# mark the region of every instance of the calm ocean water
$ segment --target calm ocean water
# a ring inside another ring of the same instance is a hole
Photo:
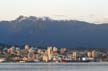
[[[108,71],[108,63],[74,63],[62,64],[48,63],[4,63],[0,64],[0,71]]]

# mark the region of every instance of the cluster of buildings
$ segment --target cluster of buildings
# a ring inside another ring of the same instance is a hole
[[[92,62],[96,61],[97,62],[104,61],[108,61],[108,53],[103,51],[99,51],[94,49],[90,50],[78,50],[63,48],[58,48],[54,47],[50,46],[52,47],[48,47],[45,49],[35,48],[28,46],[30,45],[26,45],[22,48],[16,47],[13,46],[9,48],[5,48],[0,51],[0,62],[22,62],[26,63],[27,62],[58,62],[56,63],[60,62],[64,63],[62,62]]]

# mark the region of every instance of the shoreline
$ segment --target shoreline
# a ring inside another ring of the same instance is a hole
[[[11,63],[5,62],[7,63],[0,63],[1,64],[108,64],[108,62],[77,62],[65,63],[52,63],[54,62],[50,63],[19,63],[9,62]]]

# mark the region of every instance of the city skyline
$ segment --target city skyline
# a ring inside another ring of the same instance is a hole
[[[7,0],[9,1],[5,0],[0,0],[0,20],[12,20],[19,16],[19,15],[30,16],[34,16],[41,17],[46,16],[50,17],[54,19],[67,19],[80,20],[89,22],[98,23],[104,23],[108,22],[108,13],[107,15],[108,9],[106,9],[108,6],[108,1],[106,0],[82,0],[84,1],[80,0],[61,0],[63,1],[59,0]]]

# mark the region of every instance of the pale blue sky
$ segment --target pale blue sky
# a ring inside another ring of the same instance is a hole
[[[108,22],[108,0],[0,0],[0,20],[9,20],[14,19],[20,15],[29,16],[37,16],[41,17],[43,16],[47,16],[57,19],[73,19],[82,20],[90,22],[94,22],[99,23],[104,22]]]

